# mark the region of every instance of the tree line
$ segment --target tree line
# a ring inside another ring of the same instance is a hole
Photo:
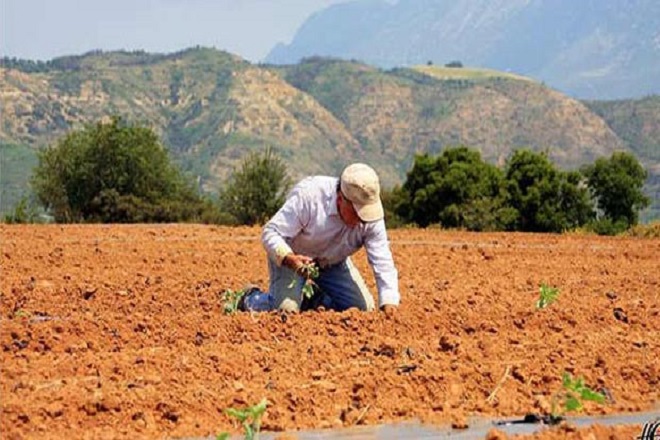
[[[215,199],[202,195],[171,161],[167,151],[151,128],[130,124],[116,116],[109,121],[96,123],[69,133],[50,148],[40,151],[30,184],[38,207],[59,223],[89,222],[108,223],[188,222],[250,225],[263,223],[278,210],[292,184],[286,165],[270,148],[248,154],[233,172]],[[382,192],[388,226],[414,225],[422,227],[437,224],[447,228],[460,228],[476,231],[508,231],[559,232],[585,227],[602,234],[615,234],[637,224],[639,212],[650,203],[641,190],[648,175],[635,157],[627,152],[616,152],[609,158],[601,158],[577,171],[558,170],[545,154],[526,150],[516,150],[502,168],[485,162],[478,151],[456,146],[436,155],[417,155],[403,185]],[[35,221],[36,209],[23,199],[5,222]]]
[[[524,149],[515,151],[502,169],[483,161],[479,152],[465,147],[449,148],[437,156],[417,155],[402,187],[395,188],[385,196],[391,219],[400,224],[415,224],[422,227],[437,223],[444,227],[481,231],[561,232],[586,227],[600,234],[612,234],[621,232],[639,223],[639,211],[650,204],[642,189],[648,174],[635,157],[627,152],[614,152],[610,158],[600,158],[576,171],[561,171],[544,154]]]

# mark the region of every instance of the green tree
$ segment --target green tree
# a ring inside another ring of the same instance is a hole
[[[517,150],[507,162],[505,173],[507,182],[508,196],[507,204],[519,213],[513,227],[517,230],[539,232],[559,232],[586,224],[593,217],[593,209],[587,188],[580,183],[581,175],[576,172],[562,172],[556,169],[545,153],[538,153],[528,150]]]
[[[416,156],[412,170],[408,174],[402,190],[407,194],[407,200],[399,204],[397,212],[400,216],[423,227],[439,222],[446,227],[463,227],[473,230],[492,230],[505,228],[512,218],[511,210],[503,205],[504,197],[503,177],[501,171],[494,166],[483,161],[478,151],[462,147],[446,149],[440,156],[432,157],[427,154]]]
[[[275,154],[269,146],[263,153],[253,152],[248,154],[243,160],[239,169],[235,169],[229,178],[225,187],[220,193],[220,202],[222,209],[234,217],[237,223],[246,225],[263,224],[269,218],[274,215],[284,202],[287,193],[291,186],[291,180],[288,175],[287,167],[280,157]]]
[[[42,151],[31,182],[35,193],[40,201],[58,222],[171,222],[189,220],[200,215],[207,206],[185,180],[177,168],[171,164],[167,151],[163,148],[154,132],[149,128],[125,123],[118,117],[113,117],[110,122],[99,122],[68,134],[53,147]]]
[[[590,189],[605,220],[614,224],[619,223],[623,224],[625,228],[636,225],[638,221],[639,211],[649,205],[650,201],[644,194],[642,189],[648,174],[633,154],[625,152],[614,152],[610,158],[599,158],[591,165],[583,167],[581,171],[586,178]]]
[[[385,221],[389,229],[400,227],[406,223],[405,219],[398,214],[401,210],[401,206],[406,203],[408,196],[406,191],[401,186],[397,185],[390,189],[381,188],[381,198],[385,213]]]

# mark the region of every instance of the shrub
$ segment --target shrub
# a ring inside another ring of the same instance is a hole
[[[601,218],[601,219],[590,222],[587,226],[588,229],[599,235],[611,236],[620,234],[627,230],[628,225],[626,220],[620,220],[616,222],[609,218]]]
[[[171,164],[167,151],[160,144],[154,132],[148,128],[126,124],[118,117],[113,117],[110,122],[99,122],[68,134],[53,147],[42,151],[32,181],[33,188],[40,201],[53,215],[56,222],[118,222],[122,223],[145,222],[174,222],[188,220],[199,217],[208,207],[185,180],[177,168]]]
[[[589,188],[596,200],[603,217],[609,220],[615,225],[621,222],[625,223],[624,229],[637,224],[640,210],[648,206],[651,200],[643,194],[643,186],[648,174],[632,154],[624,152],[615,152],[609,159],[603,158],[597,159],[593,165],[583,167],[581,171],[587,179]]]
[[[501,171],[493,165],[488,164],[483,161],[479,152],[464,147],[446,149],[440,156],[432,157],[426,154],[416,156],[412,169],[409,173],[395,204],[397,215],[409,222],[413,222],[423,227],[440,222],[444,228],[469,228],[475,230],[492,230],[502,228],[509,220],[510,213],[502,210],[504,198],[504,184]],[[489,216],[481,216],[487,211]]]
[[[645,225],[637,225],[633,227],[626,231],[625,235],[633,237],[648,238],[660,238],[660,221]]]
[[[285,163],[269,147],[262,153],[251,152],[243,161],[239,169],[234,170],[225,187],[220,194],[220,204],[223,210],[235,218],[237,223],[247,225],[262,224],[278,211],[284,202],[286,194],[290,188],[291,183]]]
[[[556,169],[545,154],[541,154],[528,150],[517,150],[508,161],[506,167],[506,175],[508,194],[507,205],[519,213],[514,229],[523,231],[538,232],[560,232],[581,226],[588,222],[593,216],[593,209],[587,189],[581,185],[579,173],[573,172],[562,172]]]
[[[4,223],[11,224],[17,224],[36,223],[38,220],[38,215],[37,210],[34,204],[30,203],[27,197],[23,197],[15,206],[13,212],[4,216]]]

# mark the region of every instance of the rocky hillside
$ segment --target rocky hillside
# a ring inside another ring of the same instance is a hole
[[[290,44],[276,46],[265,60],[272,63],[293,64],[306,56],[329,56],[358,60],[385,68],[422,64],[430,61],[442,65],[459,59],[464,65],[486,67],[530,76],[570,95],[584,99],[607,99],[639,97],[660,91],[660,2],[653,0],[463,0],[453,2],[433,0],[357,0],[331,6],[309,18],[300,28]]]
[[[44,72],[28,73],[15,69],[0,69],[0,94],[2,102],[3,125],[0,129],[0,141],[7,144],[19,144],[39,147],[51,143],[71,129],[116,113],[129,120],[148,124],[155,129],[183,167],[202,181],[210,192],[248,150],[271,144],[285,157],[304,162],[311,172],[331,171],[348,157],[353,157],[360,148],[340,122],[308,95],[292,87],[271,71],[254,66],[232,55],[208,49],[192,49],[177,54],[162,56],[131,53],[96,53],[80,57],[72,57],[68,67],[51,69]]]
[[[284,157],[294,178],[311,173],[335,174],[349,161],[369,161],[379,170],[386,187],[403,181],[416,152],[438,152],[447,146],[466,145],[481,150],[486,159],[502,164],[513,149],[527,147],[546,152],[561,166],[573,168],[627,146],[605,121],[582,103],[527,78],[492,71],[425,66],[387,71],[361,63],[315,58],[287,67],[253,65],[233,55],[210,49],[196,48],[169,55],[118,52],[89,54],[38,65],[20,61],[5,62],[0,71],[0,146],[2,150],[2,210],[6,210],[25,189],[36,150],[54,142],[68,131],[117,113],[127,119],[148,124],[157,131],[177,162],[208,192],[216,192],[226,176],[248,151],[270,145]]]
[[[502,164],[514,149],[525,148],[547,151],[552,159],[562,167],[575,167],[623,147],[622,142],[604,121],[579,102],[526,78],[467,69],[450,69],[425,66],[409,69],[397,69],[387,72],[358,63],[317,59],[308,59],[296,65],[283,68],[284,79],[314,97],[334,114],[360,142],[369,158],[381,162],[393,181],[402,176],[411,163],[415,153],[422,152],[436,153],[448,146],[464,145],[477,148],[487,160]]]

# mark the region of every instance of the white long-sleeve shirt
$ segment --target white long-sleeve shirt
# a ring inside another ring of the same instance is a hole
[[[292,252],[316,259],[321,267],[337,264],[364,246],[375,277],[379,295],[379,305],[398,305],[401,300],[398,285],[398,273],[395,267],[390,249],[384,220],[367,223],[361,223],[352,228],[347,226],[340,217],[337,207],[337,191],[338,179],[333,177],[315,176],[306,178],[296,185],[288,195],[284,204],[265,226],[262,235],[262,242],[270,258],[281,266],[283,257]]]

